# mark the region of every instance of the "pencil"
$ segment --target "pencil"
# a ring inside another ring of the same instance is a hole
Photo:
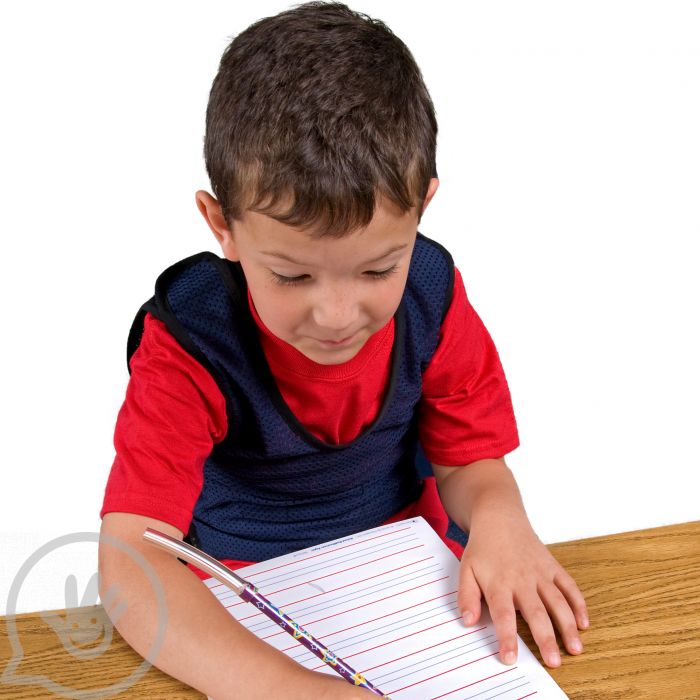
[[[144,531],[143,538],[150,543],[165,550],[197,567],[231,589],[241,598],[254,606],[346,680],[356,686],[364,688],[381,697],[389,698],[336,655],[321,642],[304,629],[262,595],[254,585],[237,575],[230,569],[214,558],[191,545],[152,528],[148,528]]]

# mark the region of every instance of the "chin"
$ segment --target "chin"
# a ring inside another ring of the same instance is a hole
[[[353,348],[351,349],[347,349],[325,352],[304,353],[308,358],[321,365],[335,365],[347,362],[355,357],[361,348]]]
[[[318,364],[325,365],[334,365],[344,363],[354,358],[363,347],[364,343],[353,344],[347,347],[332,349],[307,348],[301,351],[307,358]]]

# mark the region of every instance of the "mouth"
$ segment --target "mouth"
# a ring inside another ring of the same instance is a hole
[[[356,335],[354,334],[346,337],[338,340],[326,340],[318,339],[318,341],[322,346],[332,348],[337,348],[345,346],[350,344]]]

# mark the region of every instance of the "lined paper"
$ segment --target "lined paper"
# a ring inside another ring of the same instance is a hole
[[[457,603],[459,562],[422,517],[382,526],[240,569],[236,572],[254,584],[266,597],[394,700],[488,700],[559,699],[567,697],[519,638],[517,664],[505,667],[498,659],[498,642],[486,609],[478,624],[467,628],[462,622]],[[230,613],[253,633],[309,669],[332,674],[332,670],[261,613],[214,579],[208,579],[205,583]]]

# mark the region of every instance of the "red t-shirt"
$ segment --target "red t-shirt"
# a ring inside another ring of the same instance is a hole
[[[115,430],[116,457],[109,476],[101,515],[110,512],[126,512],[157,518],[186,533],[203,483],[203,466],[214,445],[224,439],[228,429],[225,399],[211,375],[179,345],[162,322],[147,314],[142,341],[130,361],[131,376]],[[469,303],[460,274],[456,269],[453,298],[441,327],[438,346],[423,376],[423,394],[419,408],[419,436],[426,456],[434,465],[462,466],[483,458],[498,458],[518,447],[518,436],[510,396],[497,351],[483,323]],[[295,416],[312,434],[333,445],[353,440],[377,416],[387,386],[394,335],[394,319],[373,335],[353,359],[338,365],[319,365],[273,334],[262,324],[249,297],[249,304],[259,330],[263,350],[282,396]],[[420,504],[395,516],[409,517],[438,508],[433,484]]]

